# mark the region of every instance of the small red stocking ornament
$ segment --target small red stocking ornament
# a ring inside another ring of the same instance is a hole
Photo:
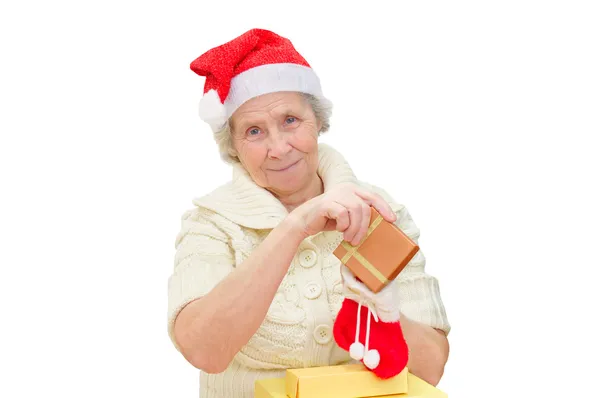
[[[399,320],[399,304],[396,299],[397,293],[393,290],[398,288],[391,283],[378,293],[373,293],[363,284],[356,279],[344,265],[342,265],[342,273],[345,298],[334,323],[334,339],[341,348],[349,352],[351,357],[356,360],[362,361],[364,365],[380,378],[385,379],[390,378],[398,374],[406,367],[408,360],[408,349]]]

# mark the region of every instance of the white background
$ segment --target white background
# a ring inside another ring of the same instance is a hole
[[[166,334],[167,279],[171,272],[180,214],[192,206],[191,200],[228,180],[231,170],[220,161],[209,130],[196,115],[204,80],[189,70],[189,63],[205,51],[255,27],[270,29],[292,40],[320,76],[325,91],[335,104],[332,131],[322,138],[345,154],[360,178],[382,186],[407,206],[419,228],[428,271],[438,277],[451,323],[451,356],[439,387],[454,397],[599,396],[598,290],[599,245],[600,15],[597,2],[568,1],[340,2],[276,2],[122,1],[71,1],[3,2],[0,8],[1,71],[0,75],[1,259],[0,397],[198,397],[198,374],[173,348]]]

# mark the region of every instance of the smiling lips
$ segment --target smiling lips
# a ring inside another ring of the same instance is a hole
[[[284,171],[290,168],[299,162],[299,160],[291,164],[290,165],[280,169],[272,169],[272,171],[278,171],[276,172]]]

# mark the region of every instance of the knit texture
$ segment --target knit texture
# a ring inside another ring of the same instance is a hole
[[[337,345],[333,337],[333,324],[341,308],[343,299],[339,261],[332,253],[344,236],[335,230],[307,238],[301,244],[277,292],[265,318],[258,330],[223,373],[212,375],[200,373],[200,397],[238,398],[253,397],[255,380],[270,377],[281,377],[288,368],[332,365],[353,362],[347,351]],[[175,241],[176,252],[173,272],[168,283],[168,333],[174,345],[178,348],[173,335],[173,324],[177,315],[185,305],[207,293],[250,255],[272,229],[286,217],[288,211],[271,193],[255,184],[241,165],[234,165],[232,180],[200,198],[194,199],[194,208],[183,213],[180,230]],[[420,249],[394,282],[399,290],[399,307],[401,312],[409,318],[448,332],[450,327],[441,297],[437,279],[425,272],[425,257]],[[388,202],[397,215],[396,225],[418,244],[420,232],[405,206],[398,203],[381,188],[357,180],[349,165],[341,154],[328,145],[320,144],[318,172],[322,179],[326,191],[343,182],[353,182],[376,192]]]
[[[190,69],[201,76],[206,76],[204,89],[205,93],[213,89],[217,92],[222,103],[229,94],[230,82],[234,76],[256,67],[268,64],[295,64],[310,67],[308,63],[296,50],[290,40],[265,29],[251,29],[233,40],[214,48],[201,55],[190,64]]]
[[[252,98],[269,93],[287,91],[307,93],[322,98],[322,90],[318,76],[305,59],[296,50],[290,40],[264,29],[251,29],[233,40],[209,50],[191,62],[190,69],[201,76],[205,76],[204,93],[199,105],[199,116],[210,125],[213,131],[219,131],[239,106]]]

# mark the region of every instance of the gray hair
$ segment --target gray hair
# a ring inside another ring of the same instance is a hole
[[[321,96],[319,97],[309,94],[301,93],[304,98],[311,107],[316,118],[322,125],[322,126],[318,133],[320,135],[328,131],[330,127],[330,119],[332,112],[332,103],[326,98]],[[232,141],[232,136],[231,117],[222,129],[215,131],[213,135],[219,149],[220,156],[225,162],[230,164],[239,163],[239,160],[235,154]]]

